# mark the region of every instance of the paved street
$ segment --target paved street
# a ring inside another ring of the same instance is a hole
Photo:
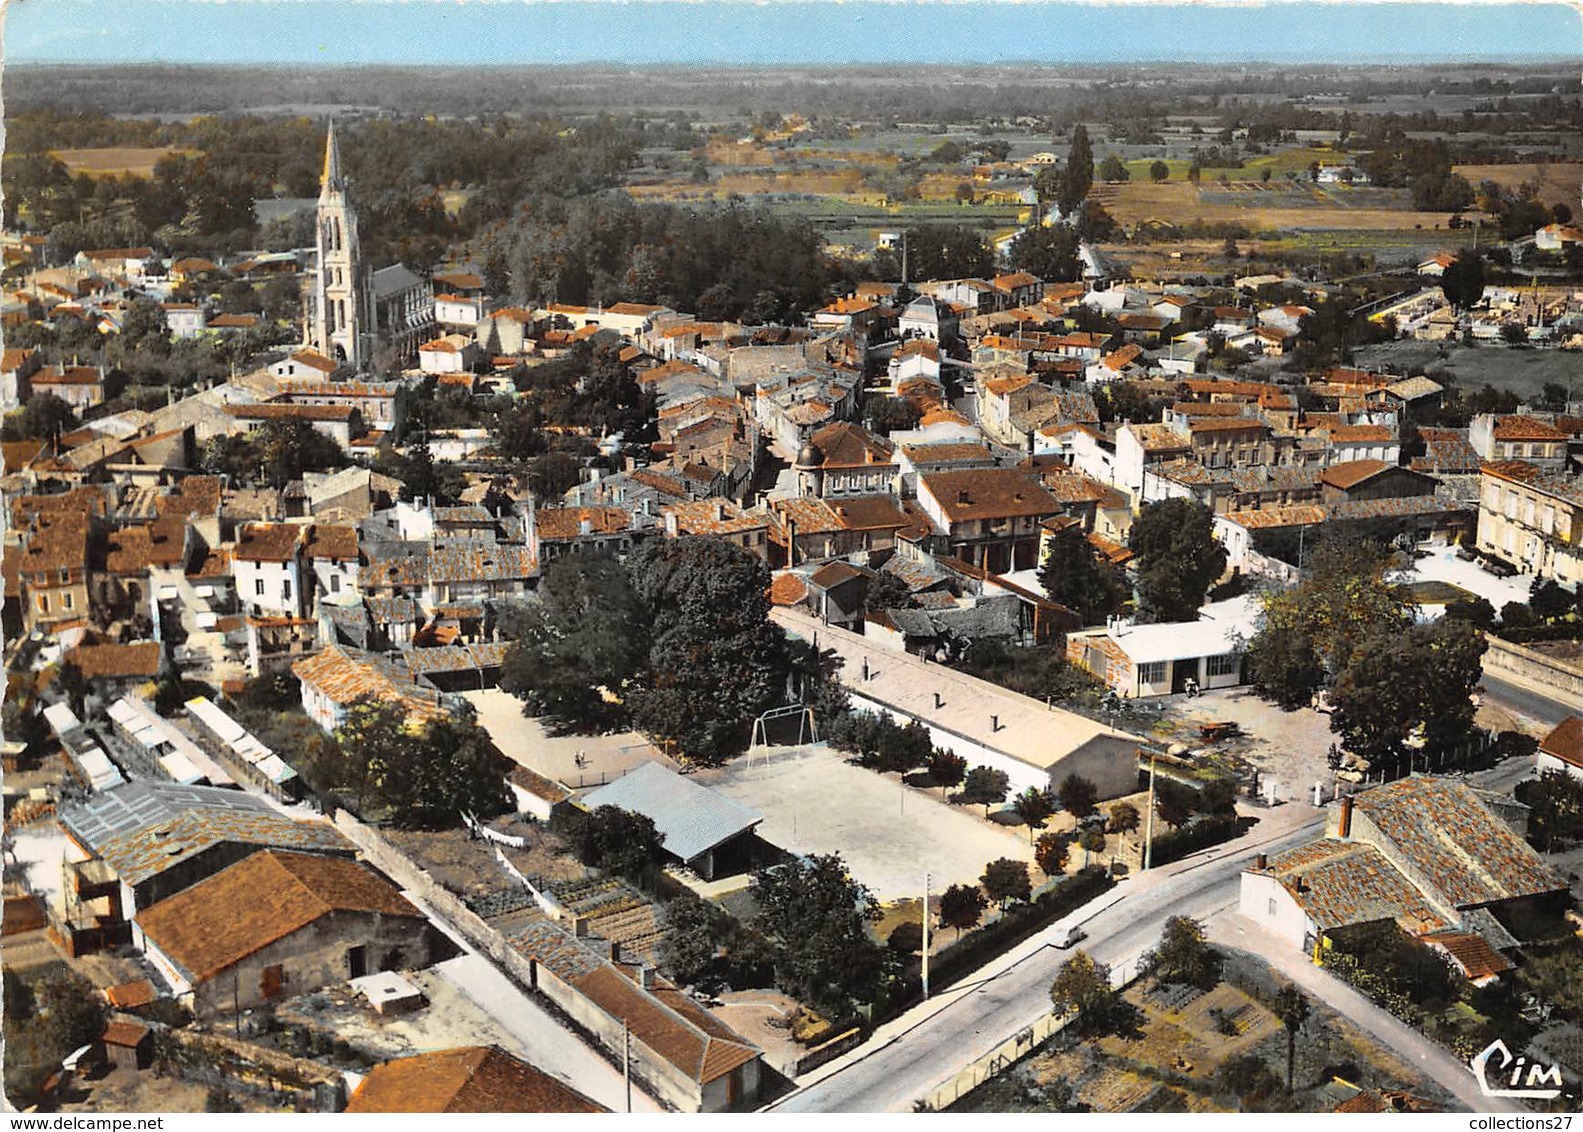
[[[1486,669],[1481,681],[1488,699],[1523,717],[1547,729],[1553,727],[1571,714],[1583,712],[1583,704],[1566,702],[1558,692],[1554,695],[1512,681],[1504,674],[1497,676]]]
[[[1261,822],[1245,839],[1125,881],[1093,911],[1081,910],[1036,936],[981,973],[978,979],[954,988],[879,1030],[862,1048],[803,1079],[802,1088],[766,1108],[771,1112],[910,1111],[913,1102],[1049,1010],[1048,987],[1071,952],[1053,948],[1048,941],[1057,929],[1081,923],[1090,938],[1081,946],[1102,962],[1119,967],[1156,943],[1165,920],[1177,914],[1205,918],[1235,905],[1240,873],[1257,852],[1278,852],[1316,836],[1323,827],[1321,812],[1297,803],[1260,813]]]

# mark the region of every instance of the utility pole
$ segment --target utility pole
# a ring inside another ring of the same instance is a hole
[[[930,874],[926,871],[924,875],[924,885],[922,945],[922,987],[923,997],[926,1002],[930,995],[929,972],[930,930]]]
[[[622,1065],[627,1113],[632,1113],[632,1091],[630,1069],[630,1029],[627,1022],[623,1020],[623,1061]]]
[[[1149,774],[1148,807],[1146,819],[1145,845],[1143,863],[1143,870],[1147,871],[1152,868],[1152,845],[1155,814],[1155,752],[1151,751],[1150,755]]]

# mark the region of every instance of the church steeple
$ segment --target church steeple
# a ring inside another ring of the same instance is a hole
[[[308,344],[325,356],[359,369],[364,361],[363,351],[364,298],[355,209],[351,206],[341,165],[333,119],[328,126],[320,195],[317,206],[317,265],[310,279],[305,312]]]
[[[328,126],[324,164],[321,179],[321,192],[344,190],[338,145],[336,139],[333,119],[330,119]]]

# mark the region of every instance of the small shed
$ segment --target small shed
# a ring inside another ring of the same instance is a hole
[[[149,1061],[152,1043],[152,1031],[148,1026],[131,1019],[113,1018],[106,1026],[101,1036],[106,1058],[114,1069],[136,1071],[145,1068]]]
[[[705,879],[714,879],[721,859],[730,848],[752,833],[765,818],[712,790],[674,772],[659,763],[649,761],[614,782],[593,790],[581,802],[588,811],[608,804],[649,817],[663,838],[662,851],[699,872]]]
[[[556,807],[563,805],[571,798],[572,791],[560,783],[520,764],[514,766],[507,776],[507,783],[512,793],[518,812],[527,814],[541,821],[549,821]]]

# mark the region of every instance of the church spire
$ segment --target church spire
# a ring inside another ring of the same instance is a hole
[[[344,188],[338,146],[336,139],[333,119],[330,119],[328,126],[324,164],[321,180],[321,189],[338,191]]]

